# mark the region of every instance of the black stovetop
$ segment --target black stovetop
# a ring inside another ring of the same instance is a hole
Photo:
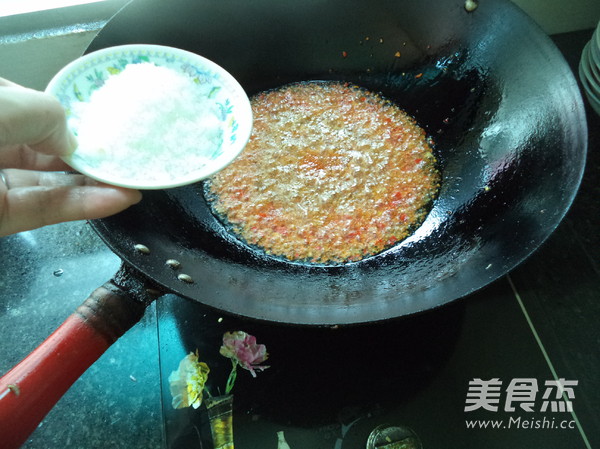
[[[590,135],[588,162],[581,189],[567,217],[544,245],[512,273],[467,298],[428,313],[374,325],[345,328],[302,329],[260,323],[224,315],[170,294],[149,307],[143,320],[114,345],[74,385],[24,445],[28,448],[209,448],[205,422],[197,409],[172,410],[167,378],[185,354],[199,348],[218,377],[227,371],[226,361],[217,354],[223,332],[240,329],[251,333],[268,346],[270,368],[254,378],[241,371],[235,389],[234,427],[237,448],[277,448],[276,432],[283,430],[291,449],[363,449],[370,432],[380,424],[408,426],[419,435],[424,448],[538,448],[587,448],[600,446],[600,381],[597,376],[600,366],[600,332],[595,322],[600,315],[600,266],[598,229],[600,185],[600,118],[586,105]],[[91,291],[115,274],[120,262],[102,243],[85,222],[62,224],[1,239],[0,296],[0,372],[6,372],[51,332]],[[498,410],[465,411],[477,379],[501,383]],[[554,397],[544,398],[545,382],[560,379],[575,381],[572,413],[551,410]],[[592,32],[587,31],[553,36],[575,73],[581,51]],[[533,398],[520,397],[535,381],[539,389]],[[520,407],[531,402],[532,412]]]

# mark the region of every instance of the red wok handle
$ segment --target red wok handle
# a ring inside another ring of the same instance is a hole
[[[2,448],[8,449],[17,448],[22,445],[56,403],[77,379],[122,335],[142,318],[147,303],[135,300],[113,280],[95,290],[85,302],[46,340],[21,362],[0,379],[0,437]]]

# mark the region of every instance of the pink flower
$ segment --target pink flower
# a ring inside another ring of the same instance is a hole
[[[256,377],[255,370],[263,370],[269,367],[258,365],[268,359],[268,355],[265,344],[256,344],[256,338],[242,331],[231,332],[225,333],[223,337],[223,344],[220,349],[220,354],[231,359],[234,364],[238,364],[251,373],[253,377]]]

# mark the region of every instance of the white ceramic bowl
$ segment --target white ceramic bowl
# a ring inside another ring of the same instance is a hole
[[[584,47],[579,64],[579,77],[581,81],[585,95],[595,112],[600,114],[600,22],[599,22],[590,40]]]
[[[596,63],[591,57],[591,51],[588,51],[588,55],[587,61],[589,66],[590,74],[596,82],[600,84],[600,62]]]
[[[586,45],[582,53],[582,59],[584,59],[588,65],[589,76],[593,77],[594,81],[600,84],[600,23],[590,40]]]
[[[207,163],[195,166],[183,174],[178,173],[168,179],[149,179],[145,176],[139,176],[134,169],[125,175],[106,171],[99,168],[98,163],[87,159],[76,151],[63,159],[77,171],[100,181],[119,186],[140,189],[160,189],[181,186],[197,182],[210,176],[227,166],[244,148],[250,136],[252,128],[252,112],[249,100],[242,86],[225,70],[211,61],[196,54],[176,48],[154,45],[136,44],[112,47],[93,52],[76,59],[61,70],[51,81],[46,90],[60,101],[66,110],[69,127],[77,135],[78,112],[81,108],[81,103],[89,102],[91,94],[101,88],[109,77],[119,73],[129,64],[149,63],[176,71],[190,77],[196,83],[207,83],[215,88],[211,94],[211,101],[215,100],[222,112],[218,118],[222,140],[217,150],[208,155]],[[120,106],[115,103],[115,109]]]
[[[600,73],[600,21],[595,30],[589,43],[589,58],[590,64],[595,66]]]
[[[595,70],[598,70],[594,63],[589,57],[591,44],[589,41],[584,48],[581,59],[580,64],[580,77],[584,77],[588,87],[593,94],[600,96],[600,83],[596,77]]]
[[[593,38],[588,44],[589,44],[589,54],[588,56],[590,64],[592,64],[597,67],[600,67],[600,45],[597,44]],[[600,36],[600,33],[597,34]]]
[[[582,57],[579,64],[579,76],[586,96],[591,106],[596,113],[600,114],[600,93],[595,93],[589,81],[588,77],[584,68],[584,58]]]

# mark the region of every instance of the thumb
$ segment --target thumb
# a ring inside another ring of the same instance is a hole
[[[48,94],[12,84],[0,83],[0,146],[24,144],[41,153],[59,156],[66,155],[73,151],[76,146],[75,136],[67,129],[66,114],[61,104],[55,98]]]

